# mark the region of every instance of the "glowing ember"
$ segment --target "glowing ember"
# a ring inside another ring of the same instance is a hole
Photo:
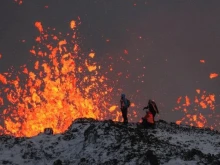
[[[124,54],[128,54],[128,50],[125,49],[124,52]]]
[[[37,27],[40,32],[43,32],[43,28],[41,22],[35,22],[35,26]],[[39,38],[38,37],[38,39],[39,39]]]
[[[109,109],[110,112],[116,111],[115,110],[119,107],[115,105],[113,107],[112,105]]]
[[[180,124],[185,121],[185,124],[192,126],[203,127],[207,124],[207,121],[205,117],[200,113],[198,116],[197,114],[195,115],[187,114],[185,118],[184,116],[181,120],[176,121],[176,124]]]
[[[201,63],[205,63],[205,60],[200,60]]]
[[[94,58],[95,54],[96,53],[91,53],[90,52],[89,57]]]
[[[21,0],[13,0],[20,5],[24,2]]]
[[[0,58],[1,60],[2,56],[0,53]]]
[[[0,75],[0,82],[4,83],[2,84],[7,84],[7,81],[5,76],[1,74]]]
[[[76,28],[76,22],[72,20],[70,23],[71,30],[72,29]]]
[[[117,105],[110,105],[110,94],[113,88],[106,84],[107,78],[101,74],[101,67],[96,64],[93,60],[95,56],[95,52],[91,52],[87,57],[82,53],[77,42],[76,32],[74,30],[77,26],[76,21],[71,21],[70,26],[72,33],[71,35],[62,35],[62,32],[58,35],[54,35],[55,29],[47,28],[43,28],[42,23],[37,21],[35,24],[41,34],[36,39],[37,44],[29,51],[35,59],[31,68],[26,65],[21,66],[21,71],[12,71],[9,73],[0,74],[0,83],[2,87],[0,93],[0,104],[3,108],[2,120],[4,121],[4,125],[0,127],[1,134],[7,134],[17,136],[34,136],[43,131],[45,127],[52,127],[55,133],[61,133],[67,129],[74,119],[82,117],[91,117],[101,120],[110,116],[114,120],[119,120],[120,112],[116,111]]]
[[[196,89],[196,91],[199,95],[200,93],[200,89]]]
[[[197,96],[195,96],[194,101],[193,100],[191,104],[188,96],[185,97],[185,102],[181,103],[182,99],[182,97],[179,97],[177,101],[178,106],[173,109],[178,111],[180,110],[184,113],[184,117],[181,119],[176,121],[177,124],[181,124],[182,123],[193,126],[202,127],[210,127],[214,128],[212,126],[208,125],[208,121],[207,123],[208,118],[212,119],[215,109],[215,95],[213,94],[207,94],[206,91],[201,92],[200,88],[195,91],[197,92]],[[209,115],[205,115],[203,110],[210,111],[211,109],[211,116],[209,111]]]
[[[210,77],[209,75],[210,79],[212,79],[218,77],[218,74],[216,73],[210,73]]]

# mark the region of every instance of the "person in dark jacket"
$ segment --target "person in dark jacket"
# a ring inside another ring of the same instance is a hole
[[[159,113],[159,111],[156,104],[153,100],[149,99],[148,104],[148,106],[143,108],[143,110],[148,109],[149,109],[149,110],[153,115],[153,121],[154,119],[157,113],[158,115]]]
[[[128,110],[128,102],[125,96],[125,94],[121,94],[120,104],[121,108],[121,109],[123,120],[123,121],[126,125],[128,122],[127,114]]]

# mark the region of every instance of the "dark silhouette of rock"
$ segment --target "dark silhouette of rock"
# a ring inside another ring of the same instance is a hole
[[[53,165],[62,165],[62,161],[59,159],[55,161],[54,161]]]
[[[159,161],[157,157],[153,152],[152,150],[148,150],[146,153],[146,156],[149,161],[150,165],[159,165]]]
[[[44,134],[49,135],[53,135],[53,129],[51,128],[45,128],[44,130]]]

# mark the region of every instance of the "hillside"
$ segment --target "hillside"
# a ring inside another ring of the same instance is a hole
[[[4,135],[0,136],[0,164],[11,164],[15,165],[19,164],[35,164],[39,165],[52,164],[78,164],[83,165],[100,164],[106,164],[110,165],[117,164],[121,165],[124,164],[131,165],[135,164],[139,165],[148,164],[165,164],[169,165],[186,164],[211,164],[215,165],[220,164],[220,133],[209,129],[203,129],[187,126],[180,126],[173,123],[168,123],[161,120],[157,122],[157,129],[149,129],[149,130],[138,128],[136,123],[130,123],[126,126],[118,122],[114,122],[110,120],[106,121],[99,121],[92,119],[81,118],[83,119],[76,119],[65,133],[53,135],[48,135],[44,133],[41,133],[37,136],[30,138],[18,138]]]

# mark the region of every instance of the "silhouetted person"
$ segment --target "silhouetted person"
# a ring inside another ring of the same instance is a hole
[[[153,100],[149,99],[148,104],[148,106],[143,108],[143,110],[148,109],[149,109],[149,110],[153,115],[153,121],[154,119],[157,113],[158,115],[159,113],[159,111],[156,104]]]
[[[121,105],[121,109],[123,120],[123,121],[126,125],[128,122],[127,113],[129,105],[129,102],[127,98],[126,100],[125,94],[121,94],[120,105]]]

